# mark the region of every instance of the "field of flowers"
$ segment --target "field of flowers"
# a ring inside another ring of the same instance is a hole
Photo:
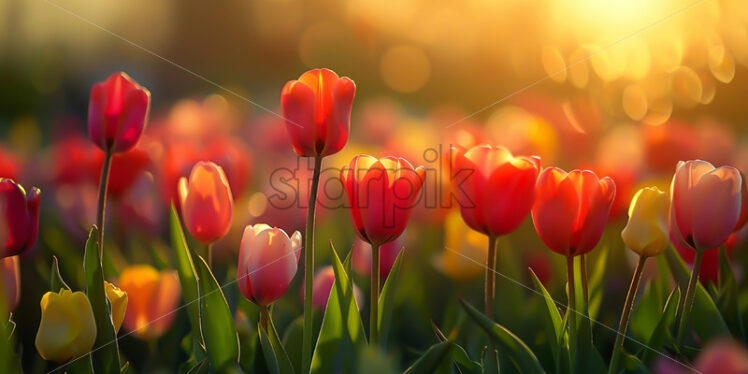
[[[544,76],[474,111],[422,95],[412,106],[402,96],[430,89],[431,63],[417,47],[393,47],[383,55],[378,68],[389,91],[374,96],[375,81],[351,66],[381,30],[392,28],[374,5],[351,5],[353,42],[346,44],[337,28],[298,48],[303,68],[266,62],[272,72],[258,80],[264,88],[241,89],[217,83],[75,13],[77,17],[205,84],[211,91],[186,92],[146,63],[91,63],[92,72],[65,67],[72,78],[55,78],[50,65],[0,61],[0,73],[18,96],[0,94],[0,257],[0,373],[567,373],[748,374],[748,141],[743,100],[748,59],[748,5],[704,0],[713,11],[700,13],[697,1],[614,43],[596,47],[581,39],[601,24],[587,20],[577,34],[528,35],[544,41],[538,57]],[[676,46],[653,36],[616,47],[618,43],[685,11],[704,18],[704,39],[673,26],[666,29]],[[332,53],[330,65],[317,64],[313,52],[337,44],[350,47],[350,60]],[[501,74],[523,76],[519,51]],[[548,79],[570,90],[534,90]],[[22,51],[0,37],[0,50]],[[620,21],[625,4],[615,14],[590,9]],[[47,5],[74,14],[60,2]],[[14,15],[24,6],[7,6]],[[457,52],[441,44],[444,55]],[[669,47],[680,51],[665,59]]]

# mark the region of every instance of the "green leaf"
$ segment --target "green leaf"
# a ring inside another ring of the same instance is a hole
[[[553,357],[555,366],[557,373],[560,369],[560,355],[563,344],[565,326],[556,303],[532,269],[528,268],[532,278],[536,291],[542,294],[547,312],[543,314],[548,317],[543,319],[544,325]]]
[[[280,374],[280,366],[275,352],[266,332],[265,333],[258,323],[258,332],[267,368],[271,374]]]
[[[200,328],[208,357],[212,367],[216,371],[223,370],[238,363],[239,353],[238,338],[234,323],[233,317],[223,292],[204,259],[193,252],[192,256],[195,260],[195,267],[198,281],[200,324]]]
[[[390,329],[395,299],[395,292],[397,288],[397,284],[400,277],[400,271],[403,255],[405,251],[401,249],[394,263],[381,291],[378,304],[378,314],[379,344],[382,348],[386,347],[387,337]]]
[[[629,353],[624,350],[621,353],[623,373],[630,374],[646,374],[650,372],[644,364],[639,359],[639,358]]]
[[[180,281],[182,292],[182,297],[187,309],[188,314],[190,321],[192,334],[199,344],[203,345],[203,339],[200,333],[200,322],[198,296],[198,286],[195,268],[189,249],[187,245],[182,227],[174,205],[172,203],[170,213],[170,226],[172,246],[176,254],[177,264],[177,269]]]
[[[731,330],[735,336],[745,338],[745,333],[739,308],[738,301],[737,281],[731,268],[724,245],[719,248],[719,288],[717,304]]]
[[[610,251],[608,246],[604,246],[597,251],[598,256],[593,269],[587,269],[592,271],[589,280],[589,299],[588,312],[591,319],[596,319],[602,304],[604,293],[605,284],[604,281],[604,275],[607,273],[608,255]]]
[[[54,292],[58,292],[62,289],[70,290],[71,289],[68,285],[63,279],[60,273],[59,268],[58,260],[56,256],[53,256],[53,262],[51,266],[50,273],[50,291]]]
[[[464,300],[460,300],[467,313],[494,341],[498,346],[500,350],[504,351],[511,360],[514,366],[522,373],[545,373],[541,365],[534,353],[530,349],[523,341],[507,329],[491,320]]]
[[[268,318],[268,330],[267,332],[258,325],[258,331],[264,355],[269,368],[273,373],[286,374],[292,374],[295,372],[290,359],[286,351],[278,337],[278,334],[272,321],[272,318]]]
[[[689,321],[698,335],[702,340],[707,341],[720,336],[725,337],[730,335],[729,329],[719,310],[709,294],[700,282],[696,282],[696,286],[694,303]],[[673,276],[682,289],[686,289],[689,276],[689,271],[687,266],[671,245],[666,252],[666,256]]]
[[[483,372],[480,364],[471,360],[464,349],[454,342],[451,352],[452,360],[458,364],[469,373],[479,374]],[[432,319],[431,324],[437,337],[440,342],[451,341],[451,339],[446,337],[445,335],[434,322]]]
[[[453,345],[453,343],[449,341],[443,341],[445,342],[440,342],[433,345],[417,360],[403,373],[405,374],[430,374],[436,372],[449,356]]]
[[[96,373],[120,373],[120,365],[117,339],[111,315],[111,307],[105,291],[103,272],[99,255],[98,230],[94,225],[89,232],[89,237],[86,243],[84,258],[84,267],[87,285],[86,293],[92,307],[97,330],[96,340],[92,352],[92,361]]]
[[[659,352],[663,351],[667,341],[673,339],[670,335],[670,329],[674,327],[676,314],[680,299],[680,290],[677,286],[671,293],[668,298],[661,316],[650,337],[646,347],[643,347],[640,352],[640,356],[645,364],[651,365]]]
[[[311,368],[311,373],[321,373],[350,372],[354,369],[355,357],[367,344],[359,311],[354,297],[352,280],[347,275],[335,249],[331,244],[331,249],[335,278],[326,307],[319,336],[315,348],[312,359]]]
[[[282,340],[283,345],[285,348],[296,372],[300,372],[302,349],[303,323],[303,316],[299,316],[287,327]]]

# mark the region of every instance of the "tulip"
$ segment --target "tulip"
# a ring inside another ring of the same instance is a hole
[[[17,306],[20,298],[20,275],[19,256],[13,256],[0,259],[0,282],[2,282],[2,289],[0,290],[3,294],[5,299],[5,305],[0,309],[5,308],[8,312],[13,312]]]
[[[313,299],[312,303],[315,308],[325,309],[330,295],[331,290],[335,280],[335,273],[332,266],[328,265],[317,270],[315,274],[313,286]],[[353,288],[354,299],[355,299],[357,303],[359,311],[363,305],[363,296],[359,288],[354,283]],[[302,291],[302,300],[304,299],[304,295]]]
[[[122,323],[127,330],[132,332],[142,339],[147,340],[156,339],[164,334],[171,326],[176,315],[175,310],[181,296],[181,288],[176,271],[170,270],[158,271],[150,265],[133,265],[124,269],[121,273],[117,283],[120,290],[125,292],[127,296],[126,310]]]
[[[678,343],[682,344],[694,298],[696,284],[704,252],[723,245],[739,223],[742,203],[742,178],[738,170],[730,166],[715,167],[710,163],[699,160],[679,162],[671,183],[670,230],[676,242],[696,251],[693,270],[679,311],[681,311],[677,339]]]
[[[260,306],[265,307],[278,300],[286,291],[297,271],[302,242],[301,232],[295,231],[290,237],[281,229],[263,224],[248,225],[244,231],[240,245],[237,275],[240,290],[244,297]]]
[[[358,273],[363,276],[370,276],[372,248],[370,244],[357,237],[356,237],[352,246],[352,268]],[[402,237],[382,245],[380,248],[380,263],[379,270],[381,279],[386,279],[390,272],[398,255],[403,248],[403,241],[399,239]]]
[[[117,153],[124,152],[134,147],[140,138],[145,127],[150,104],[150,92],[145,88],[141,86],[125,73],[118,72],[111,75],[106,81],[97,83],[91,89],[88,118],[88,129],[89,137],[93,143],[106,152]]]
[[[336,153],[341,150],[347,141],[350,127],[350,114],[355,91],[355,85],[353,81],[346,77],[341,78],[334,72],[328,69],[315,69],[302,74],[299,79],[287,82],[281,93],[281,110],[295,152],[301,156],[310,157],[323,157]]]
[[[179,185],[179,196],[185,226],[191,235],[199,242],[208,245],[216,241],[226,235],[230,228],[233,215],[233,200],[228,182],[222,168],[211,162],[198,162],[192,169],[189,178],[181,178]]]
[[[454,187],[465,194],[457,197],[462,217],[471,228],[489,236],[484,285],[484,311],[489,318],[493,318],[493,308],[495,289],[496,244],[498,236],[507,234],[515,230],[523,222],[530,212],[534,196],[534,188],[540,166],[538,157],[514,157],[504,146],[478,145],[456,155],[454,164],[455,170],[453,182],[461,184]],[[468,172],[465,179],[457,179],[458,174]]]
[[[377,342],[377,333],[378,323],[377,310],[379,291],[379,280],[380,246],[394,240],[402,234],[420,195],[425,176],[425,169],[421,166],[415,168],[405,159],[390,156],[379,159],[366,155],[358,155],[353,158],[349,165],[341,168],[341,180],[347,195],[353,222],[359,237],[372,245],[370,312],[370,345],[375,346]]]
[[[120,197],[126,193],[137,180],[141,176],[145,173],[145,169],[151,161],[149,155],[143,150],[138,148],[134,148],[130,150],[113,156],[111,162],[111,171],[109,180],[107,186],[107,193],[116,197]],[[104,160],[105,155],[99,152],[97,157],[98,169],[96,174],[100,175]]]
[[[3,245],[0,258],[12,256],[22,253],[32,247],[36,240],[38,229],[41,192],[38,188],[34,187],[27,193],[21,185],[8,178],[0,178],[0,241]]]
[[[105,291],[108,299],[111,305],[111,315],[113,323],[115,329],[115,333],[118,333],[123,322],[125,314],[127,309],[128,299],[127,293],[114,285],[105,281]]]
[[[610,177],[600,178],[593,172],[588,170],[574,170],[568,173],[558,168],[552,167],[542,171],[537,179],[535,201],[532,208],[532,219],[537,232],[543,242],[552,250],[567,257],[568,297],[568,309],[576,312],[574,284],[574,256],[582,255],[590,251],[596,246],[601,237],[616,194],[616,185]],[[587,296],[586,265],[582,256],[580,263],[583,294],[586,301]],[[576,318],[570,318],[569,331],[571,345],[577,345],[576,326]],[[571,357],[569,362],[573,367],[575,358]]]
[[[639,254],[639,259],[632,278],[619,323],[619,327],[609,368],[609,374],[617,373],[620,353],[623,349],[623,338],[626,334],[629,318],[640,282],[646,259],[651,256],[657,256],[665,251],[669,243],[669,236],[667,224],[669,205],[669,198],[667,194],[655,187],[647,187],[639,190],[632,199],[629,209],[629,220],[621,235],[626,247]]]
[[[16,179],[20,170],[20,162],[15,155],[0,148],[0,178]]]
[[[488,237],[476,231],[470,229],[460,216],[458,211],[454,210],[447,215],[444,225],[445,245],[444,253],[437,260],[437,265],[445,274],[454,279],[459,280],[469,280],[485,272],[482,265],[485,261],[488,250]]]
[[[59,293],[48,292],[41,298],[41,320],[35,342],[36,348],[42,358],[60,363],[64,363],[88,353],[92,348],[96,338],[97,331],[92,307],[87,296],[79,291],[74,292],[62,288]]]

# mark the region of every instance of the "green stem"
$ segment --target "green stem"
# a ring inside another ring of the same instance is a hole
[[[213,253],[212,249],[213,245],[211,244],[207,244],[206,247],[206,255],[209,268],[213,271]]]
[[[260,311],[260,324],[263,329],[267,332],[268,328],[268,322],[270,319],[269,308],[266,306],[261,306]]]
[[[612,374],[617,372],[617,367],[620,360],[620,351],[622,350],[630,315],[640,282],[644,265],[647,257],[643,256],[640,256],[633,275],[621,315],[618,333],[616,337],[608,373]]]
[[[582,290],[584,304],[586,309],[589,307],[588,281],[586,261],[586,255],[582,254],[580,257],[580,270]]]
[[[66,366],[68,367],[65,371],[76,374],[93,374],[94,370],[92,364],[92,358],[90,353],[88,353],[83,356],[72,360]]]
[[[313,318],[313,296],[312,291],[313,287],[314,265],[314,229],[317,194],[321,170],[322,156],[316,156],[315,159],[312,183],[307,208],[307,213],[305,239],[305,282],[304,320],[302,342],[302,373],[310,371],[312,350]]]
[[[683,311],[680,320],[678,329],[677,340],[678,346],[682,346],[684,341],[686,329],[687,327],[691,309],[692,308],[695,296],[695,291],[697,287],[698,277],[704,252],[701,250],[697,250],[693,266],[693,270],[688,284],[683,306]]]
[[[569,373],[575,373],[576,347],[577,346],[576,315],[575,287],[574,270],[574,257],[571,255],[567,255],[567,268],[568,290],[568,304],[567,308],[569,327],[569,366],[570,368]]]
[[[379,254],[380,250],[380,245],[372,245],[372,255],[370,277],[370,325],[369,323],[370,331],[370,346],[376,346],[378,338],[378,308],[379,286],[380,279],[379,278],[379,268],[380,258]]]
[[[107,194],[111,164],[112,153],[110,148],[107,148],[103,164],[99,186],[98,199],[97,218],[96,223],[98,230],[99,255],[99,259],[103,264],[104,226],[104,222],[106,203],[106,194]]]
[[[496,264],[496,251],[497,237],[492,235],[493,236],[489,236],[489,245],[487,254],[485,278],[484,293],[484,312],[489,319],[494,320],[493,309],[495,290],[495,284],[496,272],[495,268]]]

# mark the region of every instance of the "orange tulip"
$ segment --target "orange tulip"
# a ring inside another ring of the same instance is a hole
[[[366,155],[358,155],[353,158],[349,165],[345,166],[341,169],[341,179],[347,194],[352,218],[359,237],[369,243],[378,246],[396,239],[404,230],[411,215],[413,208],[417,202],[424,179],[425,169],[421,166],[414,168],[406,159],[390,156],[379,159]]]
[[[574,170],[568,173],[558,168],[552,167],[544,170],[537,179],[535,202],[532,208],[532,217],[537,233],[546,245],[553,251],[568,256],[574,256],[584,254],[592,250],[596,246],[602,235],[616,192],[616,186],[612,179],[607,177],[599,179],[595,173],[588,170]]]
[[[530,212],[533,203],[535,183],[540,169],[539,157],[515,157],[505,148],[500,146],[478,145],[463,153],[458,153],[455,159],[455,174],[467,171],[471,173],[463,180],[455,177],[454,182],[463,182],[457,193],[464,191],[464,196],[459,196],[460,211],[465,222],[473,229],[490,236],[500,236],[513,231],[520,225]]]
[[[718,247],[725,243],[738,224],[741,213],[742,178],[738,170],[730,166],[724,166],[716,168],[710,163],[699,160],[679,162],[671,184],[671,202],[670,223],[673,236],[682,244],[692,249],[702,251]]]
[[[11,312],[17,307],[20,296],[20,275],[19,256],[13,256],[0,259],[0,280],[3,294],[5,298],[5,308]]]
[[[209,244],[214,242],[226,235],[230,228],[233,215],[233,200],[228,182],[222,168],[211,162],[201,161],[194,165],[188,179],[183,177],[179,184],[179,195],[184,223],[188,231],[195,239],[204,244]]]
[[[341,150],[346,143],[348,138],[350,125],[350,114],[355,91],[355,85],[353,81],[346,77],[341,78],[334,72],[328,69],[315,69],[302,74],[299,79],[287,82],[281,93],[281,110],[286,122],[286,126],[293,145],[294,151],[301,156],[314,157],[323,157],[336,153]]]
[[[131,331],[141,338],[147,340],[156,339],[165,333],[171,326],[176,315],[175,310],[181,296],[181,288],[176,271],[170,270],[158,271],[149,265],[134,265],[123,269],[118,282],[118,287],[127,294],[127,304],[123,324],[126,330]]]

